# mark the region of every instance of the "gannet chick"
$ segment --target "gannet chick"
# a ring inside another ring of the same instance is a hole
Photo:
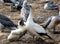
[[[47,0],[44,5],[44,9],[51,10],[58,10],[59,9],[57,4],[54,3],[54,2]]]
[[[10,41],[15,41],[20,39],[18,38],[21,38],[24,34],[25,36],[26,30],[24,26],[24,22],[22,18],[19,22],[18,20],[18,28],[16,30],[12,30],[7,39]]]
[[[7,27],[6,28],[16,29],[17,27],[17,25],[13,23],[10,19],[2,14],[0,14],[0,27],[2,28]],[[2,29],[0,30],[4,31]]]
[[[28,1],[26,0],[24,0],[21,11],[20,17],[23,18],[24,22],[25,20],[26,22],[29,15],[30,10]]]
[[[51,40],[52,38],[48,36],[50,35],[47,35],[47,33],[43,27],[33,21],[32,11],[33,12],[32,10],[34,9],[30,6],[30,13],[28,18],[26,22],[25,21],[26,29],[27,27],[29,31],[29,29],[33,29],[36,33],[40,33],[41,34],[42,33],[49,37]]]

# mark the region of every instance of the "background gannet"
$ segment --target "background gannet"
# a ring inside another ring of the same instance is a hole
[[[13,29],[16,29],[17,27],[17,25],[13,23],[10,19],[2,14],[0,14],[0,25],[1,23],[0,28],[2,25],[2,28],[6,27]],[[0,30],[4,31],[2,29]]]
[[[51,10],[58,10],[58,5],[53,2],[50,0],[46,0],[46,1],[44,5],[44,9]]]
[[[43,27],[46,28],[50,29],[54,29],[54,33],[55,32],[55,28],[60,22],[60,10],[58,16],[52,16],[47,19],[49,20],[47,20],[43,23],[42,24]]]
[[[0,0],[0,1],[3,5],[4,7],[4,3],[10,3],[11,9],[9,10],[13,11],[13,6],[14,6],[18,9],[16,10],[20,10],[22,7],[24,0]]]

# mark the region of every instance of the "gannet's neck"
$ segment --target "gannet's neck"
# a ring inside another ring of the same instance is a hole
[[[33,18],[32,13],[32,11],[33,13],[32,8],[30,8],[30,12],[29,16],[27,20],[27,22],[33,22]]]

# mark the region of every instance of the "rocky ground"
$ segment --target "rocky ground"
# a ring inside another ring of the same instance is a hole
[[[27,33],[19,41],[9,42],[6,40],[8,35],[9,35],[9,33],[5,33],[5,32],[0,32],[0,44],[60,44],[60,34],[53,34],[53,33],[49,33],[50,36],[55,40],[56,42],[50,42],[50,40],[48,39],[44,41],[48,41],[48,42],[45,42],[40,40],[36,40],[34,41],[32,40],[32,36],[31,35],[29,35],[29,33]],[[44,4],[43,1],[45,1],[45,0],[33,0],[33,1],[32,0],[29,0],[30,3],[33,3],[36,4],[37,8],[35,10],[33,15],[36,18],[34,18],[37,23],[41,23],[49,17],[53,15],[58,15],[58,11],[57,10],[45,10],[43,9]],[[18,21],[20,16],[19,15],[20,15],[20,11],[14,10],[15,12],[10,12],[10,7],[9,4],[7,5],[2,6],[0,3],[0,13],[8,17],[9,18],[16,24],[17,24]],[[57,3],[58,5],[60,7],[59,5],[60,5],[60,0],[51,0],[54,1],[54,3]],[[38,17],[40,17],[38,18]],[[6,30],[6,29],[5,29]],[[10,29],[9,29],[10,30]],[[52,40],[53,41],[53,40]],[[57,42],[57,43],[56,43]]]

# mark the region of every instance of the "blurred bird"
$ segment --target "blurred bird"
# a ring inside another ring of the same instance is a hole
[[[44,9],[51,10],[58,10],[59,9],[57,4],[56,4],[53,2],[49,0],[46,0],[46,1],[44,5]]]
[[[0,0],[1,4],[2,2],[4,7],[4,3],[10,3],[11,9],[9,10],[13,11],[13,6],[14,6],[18,9],[16,10],[20,10],[22,7],[24,0]]]
[[[60,10],[58,16],[52,16],[48,18],[45,22],[41,24],[44,28],[53,29],[54,29],[53,32],[55,32],[55,28],[60,22]]]
[[[17,27],[17,25],[13,23],[10,19],[2,14],[0,14],[0,22],[1,26],[0,24],[1,28],[7,27],[12,29],[16,29]],[[2,31],[3,31],[3,30],[2,29]]]

